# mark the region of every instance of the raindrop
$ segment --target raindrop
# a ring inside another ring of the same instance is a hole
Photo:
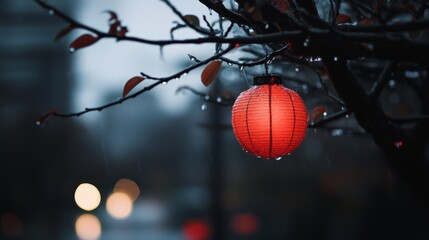
[[[393,80],[389,80],[388,85],[390,88],[394,88],[396,85],[396,81],[392,79]]]
[[[349,117],[348,113],[347,115],[345,115],[346,118],[350,118]]]
[[[310,41],[307,37],[303,43],[303,46],[307,47],[309,44]]]
[[[207,107],[206,104],[202,104],[201,106],[201,110],[204,111],[208,108]]]
[[[299,68],[297,67],[295,67],[295,72],[299,72]]]
[[[41,126],[41,121],[36,121],[36,125],[39,126]]]
[[[302,89],[304,93],[308,93],[308,85],[307,84],[303,84],[302,87]]]
[[[239,69],[242,70],[244,69],[244,66],[239,66]]]
[[[185,76],[189,73],[186,72],[181,75],[184,76]]]
[[[228,62],[228,66],[232,66],[233,64],[230,62]]]
[[[257,156],[257,158],[261,158],[261,156]]]
[[[50,13],[48,14],[52,16],[56,13],[55,12],[53,9],[49,9],[48,13]]]
[[[269,24],[265,24],[264,27],[266,29],[270,28],[269,27]]]
[[[342,136],[344,133],[345,132],[341,129],[335,129],[331,131],[331,135],[334,136]]]
[[[323,116],[327,117],[325,116],[327,116],[327,112],[325,112],[327,111],[323,112]]]
[[[334,61],[338,61],[338,57],[334,57],[333,61],[334,59]]]
[[[219,103],[222,102],[222,98],[221,97],[217,97],[216,101]]]
[[[204,99],[207,100],[211,99],[210,98],[210,96],[209,95],[205,95]]]
[[[278,157],[274,159],[278,161],[281,160],[282,158],[283,157]]]
[[[212,10],[213,9],[209,8],[209,14],[212,15]]]
[[[75,52],[75,48],[71,47],[70,46],[69,51],[70,53],[74,53]]]
[[[289,156],[291,156],[291,153],[286,154]]]
[[[179,77],[177,77],[173,79],[176,81],[179,80]]]
[[[167,83],[168,82],[164,81],[163,80],[162,85],[166,85]]]

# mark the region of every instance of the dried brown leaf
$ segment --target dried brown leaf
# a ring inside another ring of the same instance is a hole
[[[85,34],[80,36],[76,39],[70,44],[70,48],[74,50],[77,50],[81,48],[89,46],[93,44],[99,40],[99,38],[89,34]]]
[[[324,115],[324,114],[326,111],[326,107],[324,106],[319,106],[315,107],[311,112],[311,116],[310,114],[311,120],[312,122],[316,122],[321,119]]]
[[[124,97],[133,89],[141,82],[146,79],[140,76],[135,76],[128,80],[124,86],[123,93],[122,92],[122,97]]]
[[[222,65],[222,61],[218,60],[215,60],[211,62],[206,66],[201,75],[201,80],[204,85],[207,86],[211,84],[217,75],[220,70]]]
[[[346,23],[350,23],[351,21],[351,17],[348,15],[342,14],[338,14],[338,16],[336,18],[335,23],[337,24]]]

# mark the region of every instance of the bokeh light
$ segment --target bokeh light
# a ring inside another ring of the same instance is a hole
[[[13,238],[18,237],[22,234],[22,223],[19,217],[16,215],[12,213],[7,213],[1,216],[1,227],[3,234],[7,237]]]
[[[101,196],[99,191],[94,185],[87,183],[81,183],[77,188],[74,195],[75,201],[78,206],[82,209],[88,211],[89,211],[93,210],[99,206],[101,200]]]
[[[183,232],[186,240],[205,240],[209,238],[210,232],[210,228],[207,222],[203,220],[191,220],[187,222],[186,222],[184,226],[183,227]]]
[[[114,191],[115,192],[121,192],[127,194],[133,202],[137,199],[140,194],[140,190],[138,186],[133,180],[127,179],[121,179],[115,184]]]
[[[251,235],[257,232],[259,228],[260,222],[259,224],[259,220],[256,215],[252,214],[238,214],[233,217],[232,222],[232,228],[235,233],[239,235]]]
[[[116,219],[126,219],[131,213],[133,208],[133,204],[132,200],[127,194],[120,192],[115,192],[109,196],[106,202],[106,208],[109,215]]]
[[[75,226],[76,233],[79,238],[79,239],[86,240],[94,240],[98,239],[101,235],[101,224],[97,217],[91,214],[81,214],[76,221]]]

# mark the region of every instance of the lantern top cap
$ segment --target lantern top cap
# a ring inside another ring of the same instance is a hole
[[[282,84],[282,80],[280,75],[266,75],[262,76],[258,76],[253,78],[254,85],[267,85]]]

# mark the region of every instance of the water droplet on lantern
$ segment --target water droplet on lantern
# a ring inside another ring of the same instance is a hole
[[[210,96],[209,95],[205,95],[204,99],[207,100],[211,99],[210,98]]]
[[[334,136],[342,136],[344,132],[342,129],[335,129],[331,131],[331,135]]]
[[[395,147],[398,148],[402,147],[403,146],[403,142],[402,141],[398,141],[394,143]]]
[[[394,88],[396,85],[396,81],[392,79],[393,80],[389,80],[388,85],[390,88]]]
[[[204,111],[208,108],[207,107],[206,104],[202,104],[201,106],[201,110]]]
[[[219,103],[222,102],[222,98],[221,97],[217,97],[216,101]]]
[[[274,159],[278,161],[281,160],[282,158],[283,157],[278,157]]]
[[[295,67],[295,72],[299,72],[299,68],[297,67]]]
[[[69,51],[70,53],[74,53],[75,52],[75,48],[71,47],[70,46]]]
[[[161,83],[163,84],[161,85],[166,85],[168,83],[165,81]]]
[[[227,64],[230,66],[234,65],[233,64],[229,62]]]
[[[52,16],[56,13],[55,12],[53,9],[49,9],[48,13],[50,13],[48,14]]]

